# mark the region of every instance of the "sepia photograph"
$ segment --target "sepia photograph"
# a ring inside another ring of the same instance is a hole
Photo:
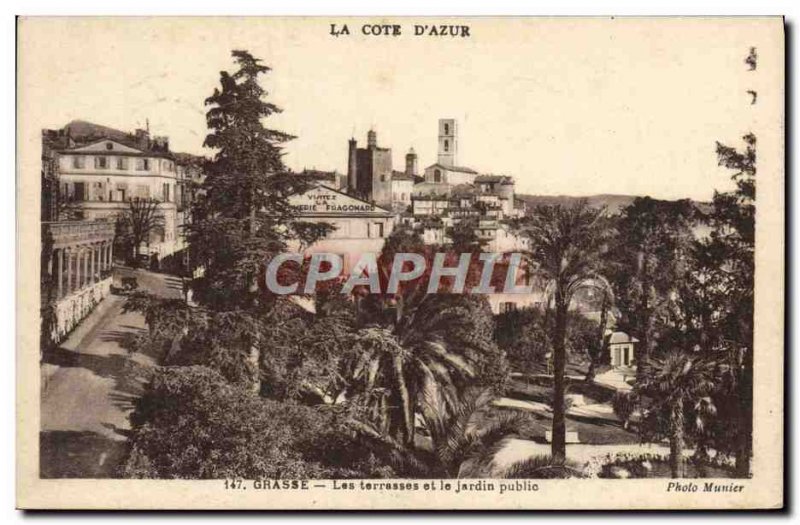
[[[349,18],[22,17],[17,20],[18,72],[18,237],[18,504],[25,508],[546,509],[780,508],[783,504],[784,21],[779,17],[743,18]]]

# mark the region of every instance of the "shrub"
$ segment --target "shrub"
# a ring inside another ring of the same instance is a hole
[[[203,479],[238,478],[253,479],[260,478],[285,479],[332,477],[381,477],[392,475],[367,452],[354,444],[352,434],[338,424],[340,414],[288,402],[279,402],[261,398],[242,387],[228,383],[217,371],[201,366],[165,367],[155,372],[151,383],[136,405],[131,417],[132,426],[131,449],[122,473],[124,477]]]
[[[617,391],[612,399],[612,407],[615,414],[619,417],[623,424],[623,427],[627,429],[632,415],[636,407],[636,400],[634,395],[630,392]]]
[[[577,469],[564,461],[557,461],[548,455],[537,455],[525,460],[514,463],[502,473],[502,477],[508,479],[563,479],[584,477]]]

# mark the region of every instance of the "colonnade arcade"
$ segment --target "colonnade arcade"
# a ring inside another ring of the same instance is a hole
[[[113,249],[114,225],[109,221],[74,221],[74,222],[47,223],[53,241],[48,270],[52,277],[53,289],[57,300],[102,281],[109,276],[113,266]]]
[[[113,242],[107,241],[54,249],[53,252],[51,272],[54,277],[54,284],[58,300],[74,292],[90,286],[106,278],[112,267],[113,255]]]

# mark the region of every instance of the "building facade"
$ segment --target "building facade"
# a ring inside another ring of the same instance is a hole
[[[353,197],[335,189],[322,185],[317,185],[305,192],[290,197],[289,202],[297,210],[298,219],[304,221],[331,224],[336,229],[325,238],[304,249],[305,254],[322,253],[335,253],[343,257],[345,271],[350,271],[363,253],[379,254],[383,247],[385,240],[392,232],[395,222],[395,215],[392,211],[380,207],[371,202]],[[297,245],[289,247],[295,251],[301,248]]]
[[[184,217],[179,215],[179,203],[185,202],[183,179],[187,171],[178,164],[176,157],[170,150],[167,137],[151,137],[147,130],[137,130],[132,134],[76,120],[61,130],[44,130],[46,148],[53,177],[57,182],[57,219],[100,220],[114,220],[127,212],[133,199],[152,199],[159,202],[158,212],[163,221],[150,235],[149,239],[140,249],[140,253],[154,255],[159,259],[175,254],[185,248],[181,227]]]

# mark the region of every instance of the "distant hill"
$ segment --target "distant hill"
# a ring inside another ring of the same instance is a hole
[[[601,194],[582,197],[563,195],[540,195],[518,194],[514,197],[526,203],[526,208],[530,208],[540,205],[562,205],[569,206],[582,199],[586,199],[591,207],[606,207],[610,213],[615,214],[621,209],[629,205],[639,196],[633,195],[605,194]],[[709,203],[695,202],[702,209],[706,209]]]
[[[80,140],[95,137],[99,137],[110,138],[123,141],[131,138],[129,134],[113,128],[80,120],[73,120],[64,127],[64,131],[68,130],[73,139]]]

